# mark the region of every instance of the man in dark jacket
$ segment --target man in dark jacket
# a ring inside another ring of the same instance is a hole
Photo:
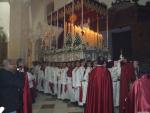
[[[7,59],[3,61],[3,66],[1,70],[0,68],[0,106],[3,106],[5,108],[4,113],[16,113],[17,110],[19,106],[18,101],[19,103],[19,98],[18,89],[23,88],[22,77],[18,76],[16,76],[16,75],[12,73],[13,66],[11,60],[9,60]]]

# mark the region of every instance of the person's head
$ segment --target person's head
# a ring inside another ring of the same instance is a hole
[[[125,63],[129,62],[128,61],[127,58],[124,58],[123,61]]]
[[[105,60],[103,56],[99,56],[97,59],[97,64],[100,65],[104,65],[105,61]]]
[[[26,66],[24,66],[24,70],[25,72],[29,72],[29,68]]]
[[[67,67],[71,67],[71,63],[69,62],[67,62]]]
[[[53,62],[53,67],[58,67],[58,63],[57,62]]]
[[[80,61],[81,66],[85,66],[85,61],[86,60],[82,59]]]
[[[108,68],[112,68],[114,65],[114,61],[110,61],[106,63],[106,67]]]
[[[76,62],[74,61],[71,62],[71,67],[74,68],[75,68],[76,64]]]
[[[59,64],[59,68],[62,68],[63,67],[63,63],[61,62],[57,63]]]
[[[63,62],[62,65],[64,69],[66,66],[66,62]]]
[[[150,65],[146,62],[140,62],[139,65],[139,71],[140,75],[142,75],[146,74],[150,75]]]
[[[134,68],[138,68],[139,64],[139,62],[135,60],[134,62],[133,60],[133,64]]]
[[[33,61],[32,64],[34,66],[36,66],[36,61]]]
[[[10,59],[6,59],[4,60],[3,61],[3,68],[10,71],[11,70],[15,67],[12,65],[12,61]]]
[[[91,61],[89,59],[86,63],[87,67],[91,67]]]
[[[115,67],[118,66],[119,61],[114,61],[114,65]]]
[[[76,67],[79,67],[80,65],[80,61],[76,61]]]
[[[97,61],[95,60],[93,61],[92,62],[92,67],[95,67],[97,65]]]
[[[17,67],[24,67],[24,60],[21,58],[17,59],[17,63],[16,61]]]

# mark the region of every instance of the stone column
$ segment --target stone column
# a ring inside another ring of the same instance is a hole
[[[8,45],[8,58],[10,58],[16,60],[17,58],[21,58],[25,59],[26,62],[27,59],[28,49],[27,45],[28,47],[27,41],[29,37],[30,30],[29,21],[29,5],[31,5],[27,3],[23,0],[11,0],[10,3],[10,39]]]
[[[19,57],[21,57],[20,51],[21,51],[21,27],[22,19],[21,21],[22,17],[21,19],[22,9],[22,0],[12,0],[14,1],[10,1],[10,38],[8,44],[8,58],[14,59],[14,60],[18,58]]]

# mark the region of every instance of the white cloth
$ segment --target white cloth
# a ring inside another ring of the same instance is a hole
[[[57,94],[57,98],[60,99],[61,99],[61,94],[62,88],[61,84],[62,86],[61,82],[61,78],[63,70],[64,69],[59,68],[58,71],[57,75],[58,81],[58,85]]]
[[[110,71],[113,84],[113,99],[114,105],[115,107],[119,106],[119,102],[120,92],[120,81],[117,79],[120,78],[121,70],[120,62],[118,61],[117,63],[115,60],[115,64],[114,67],[110,68],[109,67],[109,71]]]
[[[66,98],[70,100],[71,102],[75,102],[74,91],[72,84],[72,77],[67,77],[67,94]]]
[[[76,67],[73,71],[73,76],[72,77],[73,83],[73,87],[75,87],[76,88],[81,86],[81,83],[85,69],[84,67]]]
[[[92,69],[91,67],[87,67],[85,71],[85,73],[83,77],[82,84],[83,96],[82,100],[82,104],[85,104],[86,102],[87,91],[88,83],[89,75]]]
[[[58,77],[60,73],[59,71],[61,70],[57,67],[52,67],[52,79],[54,86],[54,94],[57,95],[58,91]]]
[[[44,80],[45,78],[44,82],[45,80],[44,85],[44,93],[50,93],[51,94],[52,93],[50,89],[49,83],[51,82],[51,69],[48,65],[45,69],[45,75]]]
[[[35,78],[36,82],[37,84],[38,82],[38,74],[40,70],[40,66],[38,65],[36,65],[33,70],[33,74]]]
[[[67,87],[67,74],[68,68],[66,67],[62,69],[60,70],[62,70],[61,73],[60,79],[62,87],[61,85],[62,89],[61,90],[61,99],[66,99],[67,97],[66,98],[67,94],[66,89],[67,91],[66,87],[67,89],[66,85]]]
[[[38,91],[44,91],[44,87],[41,85],[45,85],[43,84],[44,82],[44,73],[41,69],[38,73],[38,83],[37,87]]]
[[[67,82],[67,74],[68,68],[67,67],[62,69],[61,70],[61,77],[60,75],[61,84],[64,84],[64,86]]]
[[[73,71],[72,82],[73,80],[73,85],[75,93],[75,101],[79,102],[78,103],[78,105],[83,105],[83,103],[79,101],[80,91],[81,84],[82,80],[85,70],[85,68],[81,66],[82,67],[76,67]]]
[[[27,72],[28,80],[29,84],[29,88],[33,88],[33,80],[35,79],[33,75],[29,72]]]

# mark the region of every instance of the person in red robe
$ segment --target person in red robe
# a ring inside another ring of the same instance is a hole
[[[127,113],[150,113],[150,66],[147,64],[145,63],[141,65],[140,68],[140,74],[141,78],[140,78],[134,82],[132,87],[129,93],[128,102],[127,100],[128,109]]]
[[[102,57],[98,57],[97,62],[98,65],[93,69],[89,75],[88,87],[87,94],[86,104],[85,108],[84,113],[113,113],[113,94],[112,81],[110,73],[106,67],[104,65],[104,58]]]
[[[19,89],[20,97],[20,104],[19,102],[20,106],[20,107],[17,113],[32,113],[32,99],[31,97],[29,85],[27,73],[25,69],[24,68],[24,63],[23,59],[19,58],[17,61],[17,70],[16,74],[19,76],[22,76],[23,77],[23,81],[22,81],[24,85],[23,84],[23,89]]]
[[[127,108],[126,99],[128,97],[129,89],[131,85],[134,81],[136,79],[134,71],[134,67],[132,62],[128,62],[125,58],[121,65],[121,69],[120,84],[120,96],[119,113],[126,113]]]

